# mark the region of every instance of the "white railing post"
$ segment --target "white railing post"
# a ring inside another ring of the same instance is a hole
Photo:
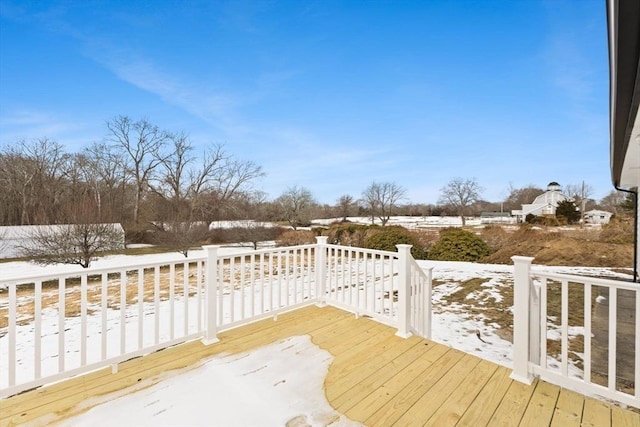
[[[510,376],[513,379],[528,384],[532,383],[533,378],[529,370],[530,342],[530,316],[529,312],[530,308],[529,302],[530,294],[530,271],[533,257],[513,256],[512,259],[514,263],[514,307],[513,311],[514,315],[513,328],[513,370]]]
[[[542,334],[541,321],[541,313],[540,306],[541,302],[540,298],[541,288],[540,284],[530,281],[529,298],[529,361],[537,365],[540,365],[541,351],[541,338]]]
[[[398,308],[397,312],[398,326],[397,336],[407,339],[410,335],[411,296],[409,267],[410,267],[409,261],[411,245],[405,244],[396,245],[398,252],[398,259],[399,263],[398,278]],[[393,294],[391,293],[390,297],[393,301]]]
[[[426,268],[427,274],[427,279],[425,287],[423,291],[424,297],[424,302],[423,307],[426,312],[422,313],[424,325],[424,331],[423,329],[424,338],[431,339],[432,331],[432,283],[433,267]]]
[[[9,370],[8,375],[8,385],[13,387],[16,383],[17,348],[16,343],[17,321],[17,283],[11,283],[8,288],[9,292],[8,323],[8,366]],[[41,366],[41,360],[36,362]],[[40,337],[36,337],[36,339],[40,339]]]
[[[326,252],[328,237],[326,236],[317,236],[316,239],[317,242],[315,248],[315,273],[317,306],[322,307],[326,306]]]
[[[205,317],[206,321],[203,339],[202,340],[203,344],[207,345],[215,343],[219,341],[217,337],[217,300],[218,274],[218,260],[217,253],[219,246],[215,245],[206,245],[202,247],[206,253],[206,263],[205,286],[206,290],[205,311]]]

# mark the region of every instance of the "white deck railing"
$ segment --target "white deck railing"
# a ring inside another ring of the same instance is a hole
[[[399,253],[331,245],[327,245],[327,237],[319,237],[317,244],[222,254],[217,246],[205,246],[205,255],[178,261],[128,265],[105,269],[90,268],[76,273],[31,276],[12,279],[0,278],[0,287],[9,291],[0,295],[0,314],[6,313],[6,325],[0,324],[0,397],[6,397],[34,387],[110,365],[116,370],[117,364],[125,360],[189,340],[201,338],[205,344],[216,342],[218,332],[309,304],[336,305],[358,314],[369,315],[398,329],[398,335],[407,336],[412,332],[429,336],[430,306],[423,297],[430,294],[430,278],[411,258],[408,245],[398,245]]]
[[[0,277],[0,305],[0,350],[0,397],[6,397],[43,384],[111,365],[115,370],[121,361],[189,340],[201,338],[205,344],[216,342],[218,332],[309,304],[331,304],[375,319],[398,329],[397,335],[405,337],[412,333],[429,338],[431,334],[431,268],[423,269],[411,258],[409,245],[398,245],[398,253],[327,244],[327,237],[318,237],[316,244],[223,254],[217,246],[205,246],[205,255],[178,261],[137,264],[54,275],[39,275],[10,279]],[[535,374],[551,382],[584,393],[598,394],[640,408],[640,297],[638,284],[595,278],[550,273],[531,269],[532,258],[515,257],[513,378],[529,383]],[[621,319],[620,303],[624,304],[631,320]],[[622,349],[633,354],[621,364]]]
[[[514,313],[514,368],[512,378],[528,383],[536,376],[553,383],[586,394],[593,394],[612,399],[636,407],[640,407],[640,284],[634,283],[531,270],[532,257],[513,257],[515,268]],[[625,305],[624,311],[619,308],[620,303]]]
[[[9,291],[0,300],[0,306],[7,314],[7,325],[0,329],[0,383],[3,397],[20,391],[105,366],[114,365],[125,360],[201,336],[203,331],[203,308],[204,294],[203,267],[205,260],[194,258],[186,261],[138,264],[106,269],[87,269],[81,272],[49,276],[32,276],[0,282]]]

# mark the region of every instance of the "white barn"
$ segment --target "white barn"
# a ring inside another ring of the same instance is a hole
[[[555,216],[556,209],[559,203],[566,200],[574,200],[561,192],[561,186],[556,182],[552,182],[548,184],[546,192],[538,196],[532,203],[522,205],[522,209],[512,211],[512,215],[517,218],[518,221],[524,221],[529,214],[540,216]]]

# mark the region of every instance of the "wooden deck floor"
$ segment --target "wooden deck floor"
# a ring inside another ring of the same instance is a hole
[[[98,403],[112,398],[109,394],[124,389],[128,392],[148,386],[158,381],[160,374],[169,370],[191,366],[202,359],[216,354],[244,352],[296,335],[309,335],[315,344],[335,356],[325,380],[325,391],[328,402],[337,410],[353,420],[372,426],[414,426],[423,425],[446,426],[483,426],[488,425],[519,426],[640,426],[640,414],[539,381],[528,387],[509,378],[510,370],[468,354],[416,337],[402,339],[395,336],[395,330],[366,318],[357,319],[351,314],[335,308],[311,306],[279,316],[278,321],[265,320],[220,334],[221,343],[205,346],[198,341],[174,347],[123,363],[115,375],[109,368],[28,392],[0,401],[0,425],[49,425],[57,420],[79,413]]]

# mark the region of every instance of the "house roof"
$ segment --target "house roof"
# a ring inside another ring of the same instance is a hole
[[[638,108],[640,104],[640,4],[637,0],[607,0],[607,7],[609,50],[610,82],[610,154],[612,181],[615,187],[628,188],[637,188],[640,184],[640,118],[638,114]]]

